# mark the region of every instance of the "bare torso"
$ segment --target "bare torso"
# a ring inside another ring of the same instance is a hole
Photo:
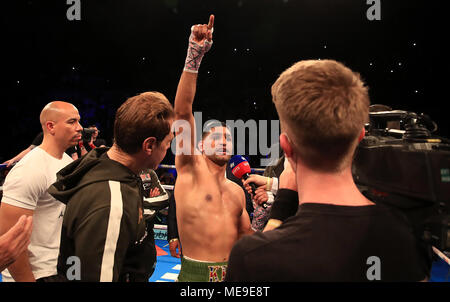
[[[244,209],[245,199],[243,190],[240,186],[225,178],[225,166],[221,174],[213,173],[209,170],[205,160],[202,156],[198,156],[194,165],[185,170],[179,170],[175,187],[175,196],[178,228],[183,255],[193,259],[211,262],[218,262],[227,261],[229,254],[241,231],[241,221],[243,215],[248,215]]]
[[[175,120],[172,131],[176,132],[176,140],[177,152],[175,163],[178,175],[175,186],[176,215],[182,254],[187,257],[200,261],[215,262],[227,262],[231,249],[241,234],[251,233],[250,220],[245,209],[245,197],[243,188],[225,178],[225,169],[231,153],[229,149],[232,144],[230,131],[222,125],[210,127],[206,134],[202,136],[201,144],[197,145],[195,120],[193,114],[192,107],[196,91],[198,68],[202,57],[208,51],[212,44],[212,34],[215,16],[211,15],[208,24],[196,25],[191,28],[190,42],[185,66],[181,75],[174,102]],[[201,155],[195,152],[196,148],[201,151]]]

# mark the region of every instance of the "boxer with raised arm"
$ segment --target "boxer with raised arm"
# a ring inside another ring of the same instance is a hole
[[[209,130],[204,133],[196,151],[195,124],[192,107],[195,94],[198,71],[203,55],[211,48],[214,16],[210,15],[209,24],[196,25],[191,28],[188,52],[184,68],[179,83],[175,99],[175,109],[176,119],[184,123],[188,136],[182,132],[177,134],[177,145],[183,149],[183,154],[177,151],[175,162],[178,174],[175,186],[175,198],[177,205],[177,220],[183,255],[178,281],[224,281],[229,253],[235,242],[239,239],[241,235],[251,233],[249,216],[245,207],[245,196],[242,188],[225,177],[226,167],[231,155],[231,135],[229,131],[224,125],[219,123],[211,126]]]

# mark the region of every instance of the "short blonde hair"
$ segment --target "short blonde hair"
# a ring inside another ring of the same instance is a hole
[[[278,113],[283,131],[287,132],[296,152],[300,155],[303,161],[311,168],[324,171],[339,171],[350,165],[359,134],[363,128],[368,116],[370,102],[367,88],[361,79],[359,74],[354,72],[342,64],[333,60],[307,60],[298,62],[283,72],[272,86],[272,97]]]

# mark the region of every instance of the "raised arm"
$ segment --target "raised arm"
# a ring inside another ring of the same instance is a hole
[[[212,36],[214,20],[214,15],[211,15],[208,24],[196,25],[192,26],[187,55],[184,68],[178,85],[175,100],[175,110],[176,118],[175,129],[177,132],[177,148],[182,149],[177,151],[176,161],[177,169],[183,168],[187,164],[192,163],[195,153],[195,121],[192,111],[192,107],[196,91],[197,77],[201,61],[204,55],[212,47]]]

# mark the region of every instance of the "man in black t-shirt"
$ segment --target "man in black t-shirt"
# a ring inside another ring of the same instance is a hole
[[[230,254],[226,281],[235,281],[420,281],[428,278],[430,268],[409,225],[402,215],[380,205],[376,205],[360,193],[353,180],[351,165],[356,146],[365,134],[364,126],[369,110],[369,98],[367,88],[358,75],[342,64],[331,60],[309,60],[296,63],[281,74],[272,87],[272,95],[280,120],[281,128],[280,143],[291,166],[296,183],[300,205],[296,215],[287,219],[275,230],[244,237],[235,244]]]

